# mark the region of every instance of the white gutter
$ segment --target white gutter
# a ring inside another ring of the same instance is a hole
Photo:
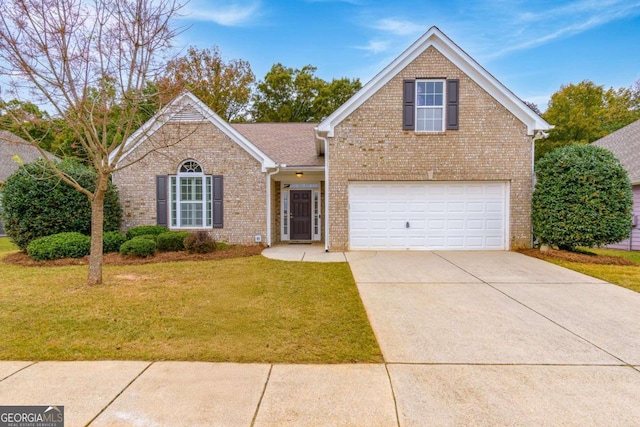
[[[329,208],[330,204],[329,189],[329,164],[328,147],[328,143],[327,138],[319,135],[316,128],[316,138],[322,140],[324,145],[324,151],[325,163],[324,167],[325,175],[325,207],[324,220],[325,242],[325,252],[329,252]]]
[[[271,219],[272,214],[271,205],[271,187],[270,185],[272,176],[280,171],[280,166],[276,166],[274,171],[267,173],[266,180],[266,194],[267,200],[266,198],[267,206],[267,226],[266,231],[267,229],[266,241],[267,247],[272,247],[272,235],[271,224],[272,226]]]

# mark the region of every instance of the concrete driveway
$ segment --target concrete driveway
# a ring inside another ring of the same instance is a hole
[[[351,252],[346,254],[370,320],[387,363],[401,425],[524,425],[640,425],[640,367],[640,294],[542,261],[512,252]]]

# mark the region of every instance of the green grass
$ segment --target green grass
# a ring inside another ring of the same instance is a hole
[[[0,360],[178,360],[288,363],[325,363],[380,362],[382,358],[347,263],[307,263],[278,261],[255,257],[208,261],[192,261],[124,266],[104,266],[105,285],[95,287],[84,285],[87,266],[51,267],[24,267],[0,263],[0,332],[3,344],[0,348]],[[0,253],[14,250],[0,238]]]
[[[580,272],[635,291],[640,293],[640,266],[628,266],[606,265],[591,264],[554,260],[549,259],[549,261],[570,269]],[[590,248],[587,251],[601,255],[614,256],[626,258],[636,262],[640,264],[640,252]]]

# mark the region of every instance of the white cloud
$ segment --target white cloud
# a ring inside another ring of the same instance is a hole
[[[373,28],[379,30],[399,36],[410,36],[419,35],[423,33],[427,30],[424,26],[416,24],[410,21],[393,18],[385,18],[377,21],[372,25]]]
[[[185,18],[195,20],[212,22],[224,26],[240,26],[248,24],[255,20],[260,15],[259,11],[261,6],[260,1],[255,0],[251,1],[240,1],[228,2],[216,1],[212,2],[208,1],[196,1],[189,2],[186,8]]]
[[[497,33],[497,39],[510,41],[506,45],[502,44],[485,58],[489,59],[500,57],[516,52],[529,49],[546,44],[556,39],[570,37],[617,20],[640,15],[640,1],[618,0],[580,0],[567,3],[561,6],[540,11],[520,10],[511,15],[501,17],[501,23],[496,27],[504,29]]]
[[[356,49],[363,50],[371,53],[376,54],[383,52],[389,49],[390,44],[388,41],[376,40],[371,40],[367,45],[363,46],[355,46]]]

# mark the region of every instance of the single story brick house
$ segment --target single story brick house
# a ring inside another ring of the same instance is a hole
[[[634,216],[633,227],[631,231],[630,238],[616,244],[607,246],[611,248],[625,250],[640,250],[640,231],[638,228],[638,222],[640,219],[640,119],[592,143],[595,145],[600,146],[608,149],[617,157],[627,172],[632,185],[633,197],[633,214]]]
[[[131,165],[113,175],[123,203],[125,228],[145,224],[162,224],[178,230],[209,230],[216,239],[236,244],[322,241],[327,250],[367,249],[428,250],[501,250],[531,246],[531,203],[533,168],[533,138],[551,127],[436,27],[431,28],[322,123],[278,123],[228,124],[190,93],[183,93],[126,141],[131,150],[119,165]]]

